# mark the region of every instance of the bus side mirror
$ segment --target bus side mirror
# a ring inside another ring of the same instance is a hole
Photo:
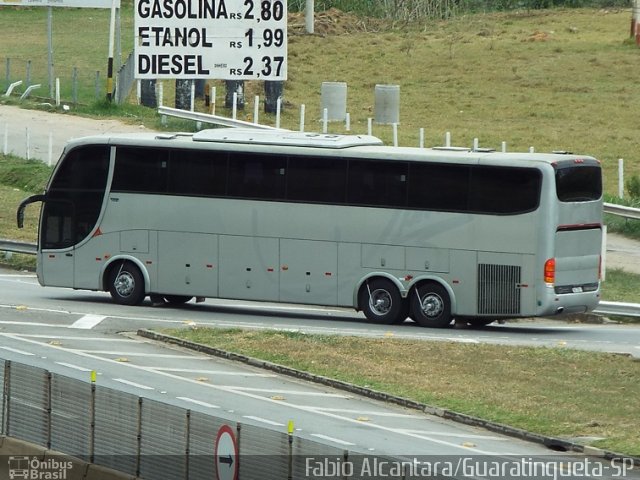
[[[18,208],[17,213],[17,228],[23,228],[24,220],[24,212],[27,205],[37,202],[46,200],[46,195],[34,195],[29,197],[21,202]]]

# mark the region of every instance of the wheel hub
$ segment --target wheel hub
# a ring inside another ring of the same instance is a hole
[[[370,305],[371,311],[377,315],[386,315],[390,310],[392,306],[392,300],[390,294],[385,290],[378,289],[371,292],[370,297]]]
[[[121,272],[116,279],[114,283],[114,286],[118,294],[123,297],[128,297],[133,291],[135,287],[135,281],[131,273],[127,272]]]
[[[444,303],[442,299],[439,295],[432,293],[423,296],[421,303],[421,307],[425,316],[430,317],[437,317],[443,312],[444,308]]]

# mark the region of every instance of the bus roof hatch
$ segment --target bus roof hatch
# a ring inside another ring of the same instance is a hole
[[[367,135],[346,135],[298,132],[283,130],[264,130],[237,128],[223,128],[219,129],[209,129],[198,132],[193,135],[193,141],[206,142],[212,142],[275,145],[340,149],[356,146],[364,146],[383,145],[382,141],[376,137]]]

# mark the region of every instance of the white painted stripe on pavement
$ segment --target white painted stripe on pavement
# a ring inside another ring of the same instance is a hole
[[[74,322],[73,324],[69,325],[69,328],[82,329],[91,329],[96,326],[108,317],[105,316],[88,314],[82,317]]]
[[[335,443],[342,445],[348,446],[352,446],[356,444],[339,439],[321,434],[312,434],[309,436],[312,436],[318,438]]]
[[[323,397],[338,398],[352,398],[352,396],[348,395],[328,393],[319,392],[301,391],[291,390],[260,388],[245,387],[233,386],[227,386],[228,389],[236,391],[256,392],[273,393],[288,395],[313,396]]]
[[[30,352],[28,352],[13,348],[4,346],[0,346],[0,349],[6,350],[11,352],[27,356],[35,356],[35,354]]]
[[[90,372],[93,370],[88,368],[76,365],[63,362],[55,362],[56,364],[69,368],[84,372]]]
[[[220,375],[250,377],[266,377],[270,378],[277,377],[277,375],[273,374],[252,373],[244,372],[234,372],[215,370],[198,369],[178,368],[174,368],[152,367],[151,369],[159,371],[169,372],[184,373],[193,373],[215,375]]]
[[[222,407],[215,405],[202,401],[194,399],[187,397],[175,397],[178,399],[187,402],[210,408],[212,408],[217,409]]]
[[[270,425],[275,426],[285,426],[284,424],[266,419],[260,417],[254,416],[243,416],[243,418],[245,418]]]
[[[424,418],[424,416],[412,414],[397,413],[393,412],[369,411],[365,411],[354,409],[326,408],[324,407],[312,406],[307,407],[311,410],[327,412],[340,413],[351,413],[360,415],[375,416],[383,417],[400,418]]]
[[[133,339],[123,338],[111,338],[89,337],[78,336],[64,335],[57,335],[35,334],[24,334],[20,333],[18,334],[20,337],[31,338],[43,338],[55,340],[80,340],[84,341],[107,342],[139,343],[141,343]]]
[[[511,441],[511,437],[503,437],[487,435],[482,435],[463,433],[444,432],[425,430],[399,429],[399,431],[414,434],[431,435],[435,436],[452,437],[464,438],[477,439],[483,439],[499,441]]]
[[[73,352],[84,353],[92,355],[114,355],[120,357],[137,357],[160,358],[180,359],[201,360],[210,360],[210,357],[202,357],[187,355],[162,354],[134,352],[112,351],[101,351],[81,349],[67,349],[68,351]]]
[[[117,378],[112,379],[117,382],[125,384],[131,386],[147,390],[154,390],[154,387],[152,387],[133,382],[125,379]]]

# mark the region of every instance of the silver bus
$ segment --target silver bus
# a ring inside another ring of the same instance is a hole
[[[424,327],[445,327],[455,320],[482,326],[498,319],[542,316],[591,311],[599,303],[602,232],[602,187],[600,163],[592,157],[560,153],[505,153],[455,148],[410,148],[385,146],[373,136],[316,134],[275,130],[220,128],[189,134],[116,134],[76,139],[67,145],[43,193],[24,200],[17,211],[20,225],[27,204],[42,201],[39,229],[37,275],[41,285],[109,292],[118,304],[138,305],[149,295],[177,304],[206,297],[347,307],[362,311],[370,321],[383,324],[401,323],[409,318]]]

